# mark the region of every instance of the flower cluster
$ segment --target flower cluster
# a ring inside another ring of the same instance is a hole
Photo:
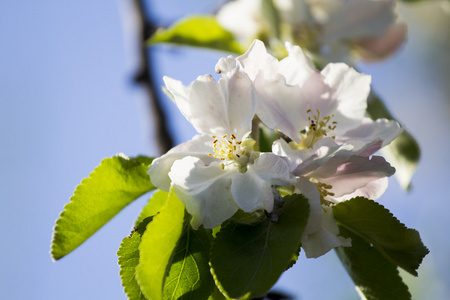
[[[209,75],[200,76],[187,87],[179,81],[164,76],[167,90],[182,113],[199,133],[191,140],[175,147],[161,157],[154,160],[148,171],[153,184],[163,190],[173,189],[192,217],[191,222],[192,227],[215,228],[241,210],[246,213],[272,213],[280,198],[280,192],[301,193],[308,199],[311,213],[301,241],[307,257],[317,257],[338,246],[351,246],[351,241],[340,236],[331,208],[335,204],[357,196],[362,196],[372,199],[378,198],[387,187],[387,177],[396,172],[384,158],[372,155],[398,136],[403,131],[397,122],[383,119],[375,121],[365,117],[367,97],[370,90],[370,76],[361,74],[344,64],[328,64],[320,73],[299,46],[285,45],[289,55],[281,61],[269,54],[261,41],[255,40],[247,52],[241,56],[221,58],[216,66],[216,71],[222,75],[218,83]],[[258,134],[260,130],[273,130],[280,138],[273,142],[271,152],[262,152],[259,148]]]
[[[310,53],[316,55],[316,59],[327,61],[349,61],[352,50],[360,57],[367,60],[377,60],[385,58],[391,54],[403,44],[406,34],[406,24],[398,20],[395,8],[395,0],[273,0],[273,8],[268,7],[268,1],[258,0],[237,0],[229,2],[220,9],[217,18],[221,25],[243,39],[251,41],[255,38],[260,38],[275,45],[278,40],[288,40],[295,44],[299,45]]]

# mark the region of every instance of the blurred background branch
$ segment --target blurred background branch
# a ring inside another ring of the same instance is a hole
[[[168,129],[167,123],[167,119],[154,85],[154,80],[152,74],[152,59],[151,59],[146,41],[153,35],[157,28],[145,13],[145,0],[132,0],[132,5],[130,18],[134,19],[138,33],[139,53],[139,60],[134,80],[138,84],[144,89],[150,105],[154,127],[156,141],[159,150],[159,154],[163,154],[173,147],[174,144],[172,136]]]

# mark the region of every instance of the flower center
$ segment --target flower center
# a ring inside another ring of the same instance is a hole
[[[213,150],[214,154],[210,153],[207,155],[217,158],[221,160],[237,160],[244,156],[246,152],[241,146],[242,142],[241,141],[237,141],[235,136],[232,133],[228,139],[228,135],[225,135],[221,138],[216,136],[212,136],[213,140]]]
[[[328,206],[334,202],[324,199],[328,196],[332,196],[336,195],[334,193],[329,191],[332,187],[333,186],[324,183],[318,182],[313,182],[316,186],[320,194],[321,204]]]
[[[221,137],[212,136],[213,142],[213,153],[209,153],[208,155],[219,159],[225,162],[221,163],[223,170],[225,167],[234,165],[238,167],[240,170],[245,171],[248,163],[253,163],[254,159],[259,155],[253,151],[253,147],[255,143],[255,141],[251,139],[247,139],[243,141],[238,141],[232,133],[231,135],[225,135]]]
[[[330,120],[334,117],[334,115],[321,117],[318,109],[316,109],[317,114],[308,117],[310,124],[308,128],[306,129],[304,133],[302,131],[302,140],[298,147],[299,149],[312,148],[315,143],[316,142],[327,135],[336,128],[338,122]],[[308,109],[307,112],[309,114],[311,113],[311,109]],[[336,137],[332,136],[333,140]]]

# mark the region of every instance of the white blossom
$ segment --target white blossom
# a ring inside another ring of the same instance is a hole
[[[247,52],[237,59],[254,83],[255,90],[258,100],[257,115],[270,128],[278,130],[287,135],[295,143],[297,148],[312,148],[315,142],[324,137],[332,137],[339,145],[344,143],[353,145],[356,151],[376,141],[381,142],[380,149],[388,144],[401,133],[402,129],[397,122],[384,119],[374,121],[365,116],[367,105],[367,100],[370,90],[370,76],[359,73],[352,68],[342,63],[329,63],[320,73],[311,61],[302,51],[300,47],[287,44],[288,56],[280,61],[268,53],[261,41],[255,40]],[[228,72],[226,59],[222,59],[217,65],[216,69],[223,72]]]
[[[181,112],[200,134],[189,141],[175,147],[161,157],[154,160],[149,169],[149,173],[152,183],[159,188],[167,191],[172,187],[179,198],[185,205],[187,210],[192,216],[191,224],[195,229],[202,225],[206,228],[214,228],[232,216],[239,208],[246,212],[252,212],[263,209],[270,213],[273,209],[274,196],[272,185],[293,185],[293,180],[290,174],[287,159],[279,157],[272,153],[260,153],[253,150],[255,141],[249,138],[252,122],[256,109],[256,100],[251,80],[237,61],[229,59],[227,68],[230,70],[216,83],[210,75],[201,76],[187,87],[177,80],[166,77],[164,79],[167,88]]]
[[[267,52],[262,42],[256,40],[245,54],[237,58],[253,82],[258,100],[257,114],[265,125],[281,132],[291,139],[289,143],[282,139],[274,141],[272,152],[289,160],[290,171],[297,178],[296,191],[307,196],[311,209],[311,214],[302,241],[307,257],[317,257],[338,246],[349,246],[349,241],[338,236],[339,231],[333,217],[331,206],[356,196],[361,196],[376,199],[384,192],[387,186],[386,178],[394,174],[395,169],[381,157],[372,155],[399,135],[403,131],[397,122],[383,119],[374,121],[366,117],[367,97],[370,91],[370,77],[359,73],[344,64],[329,64],[320,73],[298,46],[287,45],[289,56],[279,61]],[[224,73],[230,72],[226,59],[222,59],[215,68]]]

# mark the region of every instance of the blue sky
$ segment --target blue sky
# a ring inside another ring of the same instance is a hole
[[[134,220],[146,199],[140,199],[128,207],[77,250],[56,263],[51,260],[49,250],[53,224],[77,185],[104,158],[122,152],[131,156],[139,154],[156,155],[156,149],[150,139],[151,131],[147,108],[141,92],[131,83],[130,52],[125,43],[118,2],[99,0],[95,1],[34,1],[24,4],[17,1],[0,1],[0,152],[3,163],[0,173],[0,226],[2,230],[0,288],[3,299],[126,299],[120,283],[116,252],[122,239],[129,234]],[[372,75],[374,88],[383,96],[394,113],[416,137],[422,146],[423,155],[410,193],[403,192],[394,179],[380,201],[408,226],[419,230],[424,241],[431,251],[419,272],[419,281],[405,275],[416,299],[450,299],[450,262],[448,230],[450,226],[448,195],[450,159],[448,153],[450,142],[447,132],[450,128],[449,71],[449,19],[429,18],[410,9],[405,9],[405,18],[412,21],[409,40],[403,52],[380,64],[361,64],[359,69]],[[285,274],[276,286],[303,299],[357,299],[352,283],[333,252],[318,259],[306,260],[303,256],[295,267]],[[156,59],[155,77],[167,75],[188,83],[199,75],[214,72],[214,65],[222,53],[191,49],[178,49],[162,46],[154,49],[152,53]],[[174,1],[164,1],[164,6],[151,7],[160,23],[167,23],[187,12],[205,12],[214,7],[207,0],[197,1],[192,8]],[[184,128],[176,133],[177,142],[189,139],[194,132],[168,100],[166,107],[170,112],[171,128]]]

